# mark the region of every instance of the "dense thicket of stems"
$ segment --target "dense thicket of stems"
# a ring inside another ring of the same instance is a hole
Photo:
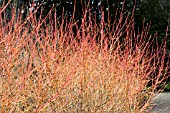
[[[6,21],[3,15],[3,6],[0,10],[1,14],[0,15],[0,112],[33,112],[37,113],[41,111],[44,112],[122,112],[146,112],[150,110],[152,97],[161,90],[156,90],[159,84],[164,84],[164,82],[169,75],[167,72],[169,68],[169,61],[164,62],[166,51],[166,39],[160,46],[155,44],[156,36],[152,36],[148,35],[149,25],[143,28],[142,32],[136,33],[134,29],[134,20],[133,15],[127,15],[120,12],[120,16],[114,23],[110,25],[102,18],[100,24],[95,24],[95,16],[88,13],[89,9],[85,9],[85,14],[81,21],[80,27],[74,19],[68,20],[63,17],[61,24],[58,20],[56,14],[49,13],[45,18],[40,18],[37,20],[35,12],[30,12],[25,20],[22,20],[22,16],[18,14],[18,20],[15,22],[15,13],[12,13],[12,17],[10,21]],[[102,13],[102,17],[104,17],[104,13]],[[151,87],[147,87],[149,83]]]

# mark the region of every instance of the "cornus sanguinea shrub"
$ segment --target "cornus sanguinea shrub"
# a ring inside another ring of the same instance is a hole
[[[143,27],[141,32],[136,32],[134,29],[134,20],[133,15],[128,15],[122,11],[113,24],[109,24],[109,20],[104,22],[104,14],[103,12],[100,24],[97,24],[95,20],[95,15],[90,14],[88,8],[84,10],[85,12],[84,18],[78,22],[73,18],[69,20],[63,17],[61,22],[58,21],[57,14],[50,13],[44,18],[36,18],[36,9],[34,12],[30,12],[23,21],[21,14],[16,21],[15,18],[15,13],[12,13],[12,17],[10,21],[6,21],[3,15],[4,8],[2,7],[0,11],[1,12],[0,19],[0,111],[5,113],[9,112],[39,113],[37,112],[49,113],[56,112],[63,113],[70,112],[81,113],[90,112],[88,113],[109,112],[128,112],[126,113],[135,112],[148,112],[152,106],[151,101],[155,94],[162,90],[156,90],[159,85],[164,83],[164,82],[168,76],[169,61],[164,62],[164,58],[166,53],[166,40],[163,41],[161,45],[158,45],[156,41],[156,36],[151,36],[148,34],[149,26]]]

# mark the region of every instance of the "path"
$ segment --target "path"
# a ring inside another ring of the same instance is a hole
[[[161,93],[156,96],[153,102],[157,104],[153,107],[153,109],[151,113],[170,113],[170,92],[163,92],[165,93]]]

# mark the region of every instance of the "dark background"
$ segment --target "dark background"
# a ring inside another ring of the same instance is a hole
[[[31,7],[32,7],[33,5],[35,10],[38,6],[39,8],[38,13],[37,11],[37,16],[42,12],[44,16],[49,12],[52,7],[54,7],[52,11],[56,11],[57,15],[57,17],[61,19],[63,10],[64,7],[64,17],[68,19],[70,19],[72,16],[74,10],[74,6],[76,3],[76,7],[74,19],[76,20],[80,20],[83,16],[84,12],[82,9],[83,9],[85,5],[90,7],[91,9],[91,13],[97,16],[97,21],[99,24],[101,17],[101,10],[105,12],[105,20],[107,20],[108,14],[109,11],[109,16],[111,16],[111,23],[115,20],[116,10],[117,9],[121,10],[123,4],[123,0],[12,0],[12,1],[5,11],[5,15],[10,21],[11,15],[11,11],[12,7],[16,7],[16,15],[18,15],[21,11],[23,15],[23,19],[27,15]],[[126,0],[124,6],[124,11],[127,11],[127,14],[131,14],[135,6],[134,14],[135,20],[135,25],[136,31],[138,30],[142,30],[143,22],[151,24],[151,26],[149,32],[152,36],[153,36],[156,32],[160,43],[161,43],[162,39],[166,34],[166,29],[168,25],[168,20],[170,16],[170,5],[169,0]],[[168,53],[170,49],[170,37],[168,34],[167,51]],[[9,0],[0,0],[0,3],[1,7],[4,1],[5,5],[8,1]],[[117,16],[119,16],[118,13]]]

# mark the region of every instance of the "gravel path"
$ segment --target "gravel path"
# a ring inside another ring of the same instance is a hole
[[[170,113],[170,92],[164,92],[166,93],[161,93],[157,95],[156,96],[154,100],[153,99],[153,103],[157,104],[153,107],[153,109],[151,113]]]

